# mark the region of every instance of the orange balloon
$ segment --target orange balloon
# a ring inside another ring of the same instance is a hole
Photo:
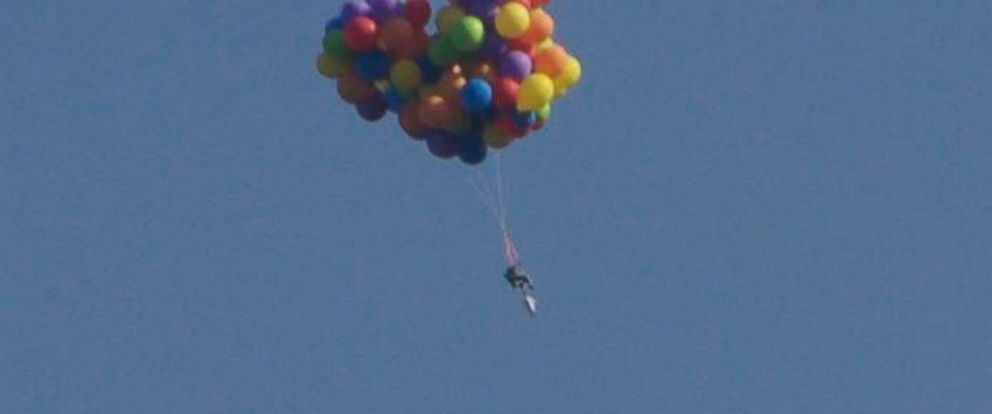
[[[395,54],[405,49],[409,49],[411,45],[411,39],[413,39],[415,30],[412,25],[407,19],[400,17],[394,17],[386,22],[381,31],[380,42],[384,49]]]
[[[379,92],[372,84],[365,81],[361,77],[353,68],[341,75],[337,82],[337,90],[343,101],[350,103],[356,103],[370,98]]]
[[[440,128],[449,126],[455,122],[456,114],[451,106],[442,96],[428,96],[422,100],[418,112],[421,121],[429,128]]]
[[[537,53],[534,58],[534,66],[535,72],[542,73],[553,78],[558,76],[562,71],[568,61],[569,55],[565,48],[559,45],[555,45],[545,49]]]
[[[417,101],[412,101],[404,106],[399,115],[399,122],[403,130],[411,137],[418,140],[423,139],[426,135],[429,129],[420,118],[420,103]]]
[[[535,45],[552,36],[555,28],[555,22],[552,16],[542,9],[536,9],[531,12],[531,24],[526,32],[520,39],[525,43]]]

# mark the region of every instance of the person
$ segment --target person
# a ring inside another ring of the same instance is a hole
[[[530,277],[523,269],[520,265],[513,265],[508,268],[504,276],[513,289],[519,289],[525,292],[529,292],[534,290],[534,286]]]

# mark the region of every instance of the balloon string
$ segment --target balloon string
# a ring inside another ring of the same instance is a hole
[[[497,152],[495,158],[495,170],[491,176],[479,171],[473,179],[467,179],[496,221],[503,239],[504,251],[507,261],[510,266],[518,265],[520,260],[517,248],[510,234],[505,204],[501,163],[501,158]]]

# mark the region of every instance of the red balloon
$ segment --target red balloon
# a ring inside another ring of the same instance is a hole
[[[505,134],[514,138],[521,138],[527,135],[529,131],[519,126],[513,116],[509,114],[503,114],[498,119],[498,125]]]
[[[493,104],[495,108],[508,110],[516,107],[518,92],[519,94],[520,84],[515,80],[508,77],[504,77],[496,80],[493,86]]]
[[[430,3],[426,0],[408,0],[405,7],[405,13],[408,20],[416,27],[424,27],[430,20],[432,12]]]
[[[361,52],[367,52],[375,49],[378,32],[377,24],[371,18],[360,16],[355,18],[345,27],[345,42],[347,46],[353,50]]]

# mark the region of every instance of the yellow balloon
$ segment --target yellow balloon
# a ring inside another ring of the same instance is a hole
[[[554,96],[555,88],[553,80],[546,75],[539,73],[535,73],[525,78],[520,87],[518,98],[517,107],[519,111],[535,111],[540,109],[551,102]]]
[[[580,81],[582,74],[581,62],[573,56],[570,56],[565,63],[560,74],[554,79],[555,94],[559,96],[563,94]]]
[[[350,64],[347,60],[336,59],[324,53],[320,53],[317,58],[316,63],[317,69],[320,74],[331,79],[335,79],[339,77],[349,68]]]
[[[496,28],[497,32],[505,38],[510,39],[516,38],[524,34],[530,26],[530,13],[526,6],[516,2],[511,2],[501,6],[495,20]]]
[[[459,8],[454,6],[448,6],[439,11],[435,23],[440,33],[447,33],[450,28],[460,19],[465,16],[465,12]]]
[[[402,92],[407,92],[416,89],[422,83],[422,73],[420,67],[412,61],[403,59],[397,62],[392,66],[390,73],[390,79],[395,86]]]
[[[544,40],[536,46],[536,50],[539,52],[552,47],[556,45],[555,41],[550,37]]]

